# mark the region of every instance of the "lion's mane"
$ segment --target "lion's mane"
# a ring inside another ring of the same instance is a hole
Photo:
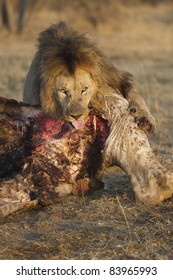
[[[97,99],[99,94],[99,100],[102,100],[102,94],[106,93],[106,88],[110,87],[119,92],[123,95],[127,91],[127,87],[131,87],[131,76],[129,73],[118,70],[104,54],[96,47],[94,43],[90,41],[86,34],[81,34],[63,22],[52,25],[47,29],[40,33],[38,40],[38,49],[29,71],[24,90],[24,102],[28,103],[32,105],[41,104],[44,110],[49,113],[56,112],[57,117],[61,117],[61,105],[53,101],[52,93],[55,83],[56,78],[64,69],[71,75],[73,75],[78,67],[87,71],[90,73],[97,85],[98,92],[97,93]],[[30,96],[28,98],[28,91]]]

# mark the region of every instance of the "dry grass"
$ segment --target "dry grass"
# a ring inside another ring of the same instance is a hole
[[[27,213],[19,213],[6,219],[5,223],[0,226],[1,246],[0,259],[7,259],[173,259],[173,253],[173,200],[169,200],[156,207],[149,207],[135,202],[134,195],[127,178],[120,170],[110,169],[105,176],[107,183],[107,188],[84,197],[74,197],[62,198],[58,204],[45,208],[39,207]],[[81,5],[76,17],[76,8],[70,9],[71,6],[61,7],[58,11],[43,9],[37,14],[33,14],[32,21],[27,28],[27,33],[21,36],[9,35],[3,31],[0,35],[1,42],[0,49],[0,95],[11,98],[22,99],[22,90],[25,77],[35,49],[35,35],[51,23],[62,19],[75,24],[80,29],[89,30],[99,45],[112,59],[116,65],[133,73],[139,89],[146,100],[157,121],[157,132],[151,137],[153,147],[159,158],[168,168],[172,169],[173,148],[172,144],[173,110],[172,79],[173,23],[172,14],[173,4],[169,4],[148,5],[123,6],[119,3],[115,6],[100,9],[100,17],[94,15],[95,6],[90,6],[89,13],[85,15],[85,7]],[[94,16],[96,24],[90,19]],[[74,6],[79,1],[72,1]],[[108,1],[112,5],[116,1]]]

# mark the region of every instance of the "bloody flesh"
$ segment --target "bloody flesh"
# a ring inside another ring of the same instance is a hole
[[[94,115],[89,116],[78,129],[73,124],[56,119],[43,113],[40,108],[36,108],[5,99],[0,100],[4,105],[0,112],[0,171],[1,180],[0,185],[0,204],[14,203],[38,199],[39,204],[46,205],[56,202],[60,195],[77,194],[83,194],[87,192],[104,186],[96,177],[97,172],[101,166],[102,162],[102,149],[109,133],[109,127],[107,121]],[[12,110],[15,114],[10,113]],[[33,110],[33,114],[29,112]]]

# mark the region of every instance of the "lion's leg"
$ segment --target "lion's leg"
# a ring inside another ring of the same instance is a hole
[[[131,114],[134,118],[135,122],[137,123],[138,127],[147,133],[152,133],[155,129],[155,120],[151,113],[150,112],[144,100],[141,95],[138,94],[136,90],[129,92],[127,99],[129,103],[129,105],[128,109]]]
[[[117,102],[110,98],[107,101],[107,107],[112,106],[111,111],[114,110],[114,114],[109,116],[110,122],[112,119],[111,131],[106,143],[104,154],[104,161],[103,166],[118,165],[127,173],[131,181],[136,196],[138,200],[148,203],[157,203],[172,196],[173,192],[173,173],[169,172],[159,163],[152,150],[146,135],[134,122],[133,117],[129,114],[127,101],[119,98]],[[114,101],[115,107],[113,104]]]
[[[139,94],[133,79],[133,77],[130,73],[126,72],[122,72],[121,81],[122,94],[124,98],[128,101],[129,104],[128,109],[130,113],[134,118],[135,122],[138,124],[139,128],[146,132],[147,133],[151,133],[154,131],[155,127],[155,120],[148,108],[144,100],[140,94]]]

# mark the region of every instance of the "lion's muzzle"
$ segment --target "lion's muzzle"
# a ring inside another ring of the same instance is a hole
[[[78,120],[83,120],[88,116],[89,112],[89,111],[88,107],[85,108],[80,104],[76,102],[75,102],[71,104],[67,109],[65,113],[65,119],[69,121]]]

